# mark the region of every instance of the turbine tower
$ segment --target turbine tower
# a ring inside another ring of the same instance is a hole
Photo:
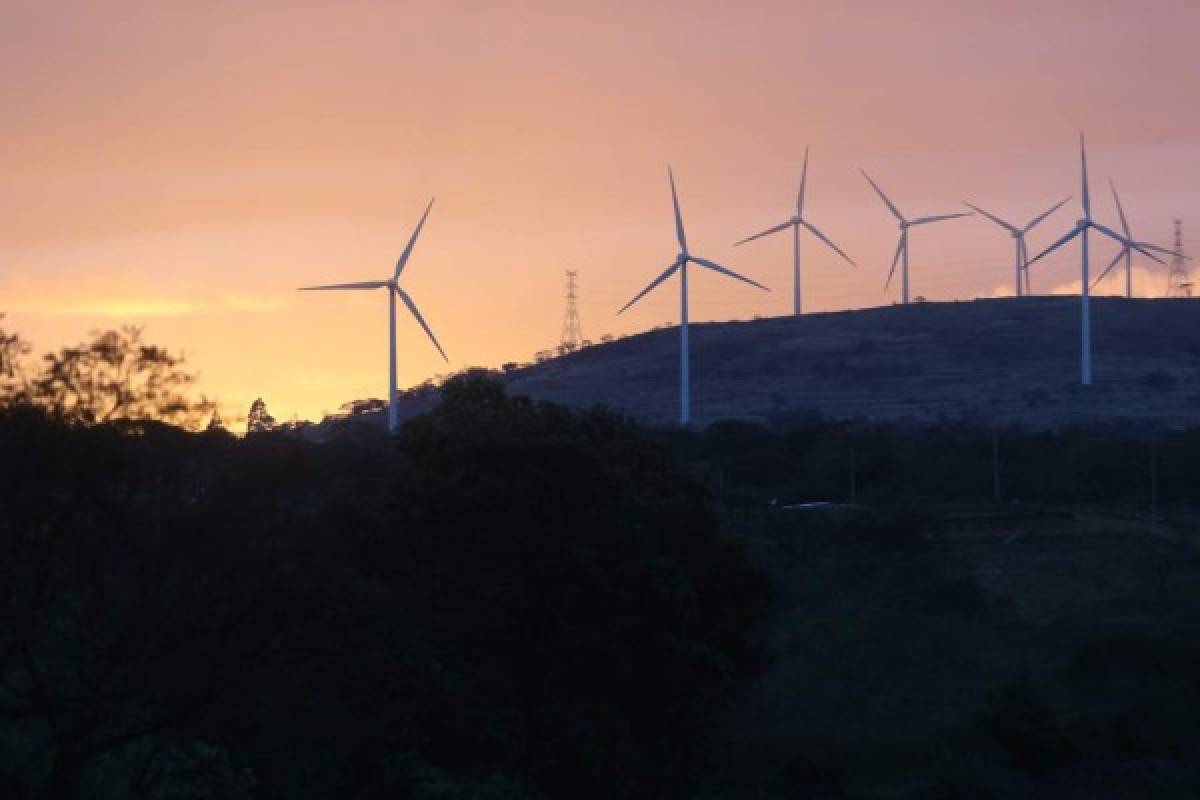
[[[1122,245],[1114,259],[1095,281],[1092,286],[1093,290],[1123,258],[1125,262],[1125,297],[1128,299],[1132,298],[1132,248],[1128,245]],[[1110,186],[1125,238],[1132,241],[1133,237],[1114,183],[1110,180]],[[1168,250],[1149,243],[1141,243],[1146,249],[1174,255],[1173,251]],[[1161,264],[1166,264],[1158,257],[1153,259]]]
[[[1088,230],[1092,229],[1155,260],[1159,260],[1145,249],[1144,245],[1129,239],[1094,221],[1091,216],[1084,134],[1080,134],[1081,172],[1081,200],[1083,216],[1071,230],[1028,262],[1027,266],[1031,265],[1076,237],[1081,236],[1081,383],[1089,386],[1092,382],[1091,328],[1089,296],[1089,283]]]
[[[396,433],[399,427],[397,395],[396,322],[396,296],[400,298],[442,356],[448,362],[447,356],[409,294],[399,284],[399,280],[433,204],[432,199],[428,205],[398,261],[391,279],[306,287],[302,287],[299,291],[361,290],[386,289],[389,303],[389,432]]]
[[[621,314],[648,293],[677,272],[680,274],[680,349],[680,425],[687,426],[690,421],[689,356],[688,334],[689,330],[688,315],[687,265],[691,263],[736,279],[767,291],[767,287],[734,272],[714,262],[691,254],[688,250],[673,174],[668,167],[677,238],[680,250],[674,261],[657,277],[616,313]]]
[[[965,205],[1007,230],[1011,235],[1015,244],[1015,292],[1018,297],[1030,294],[1029,274],[1026,265],[1028,258],[1028,254],[1025,235],[1071,199],[1068,197],[1036,217],[1023,227],[1018,227],[985,210],[965,201]]]
[[[791,228],[793,233],[793,269],[794,315],[798,316],[802,314],[800,264],[800,230],[802,226],[836,252],[852,266],[856,263],[819,230],[804,218],[804,207],[806,180],[808,163],[808,150],[806,146],[800,185],[797,197],[795,214],[788,220],[775,226],[734,243],[736,246]]]
[[[885,290],[889,286],[899,260],[903,255],[902,282],[902,301],[906,306],[909,302],[909,251],[908,246],[909,228],[914,226],[971,215],[967,212],[922,217],[912,220],[906,219],[892,202],[864,170],[860,170],[864,176],[897,220],[899,224],[900,235],[897,247],[885,286]]]
[[[1174,251],[1169,270],[1167,297],[1191,297],[1193,287],[1185,261],[1182,228],[1182,219],[1176,218],[1174,222]]]
[[[573,352],[581,347],[582,339],[581,328],[577,305],[578,296],[577,292],[578,288],[577,281],[578,272],[574,270],[567,270],[565,274],[567,279],[567,291],[566,298],[567,302],[566,313],[560,343],[560,351],[565,352]]]

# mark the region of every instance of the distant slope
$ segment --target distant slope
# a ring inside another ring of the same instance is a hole
[[[1037,427],[1119,418],[1200,425],[1200,301],[1092,298],[1095,385],[1085,391],[1079,384],[1080,330],[1078,297],[1033,297],[887,307],[740,322],[692,325],[692,407],[694,420],[699,426],[725,417],[767,421],[816,412],[824,417],[932,421],[939,418],[1014,421]],[[576,406],[605,404],[625,411],[647,424],[672,424],[678,415],[678,328],[627,337],[508,374],[509,392]]]

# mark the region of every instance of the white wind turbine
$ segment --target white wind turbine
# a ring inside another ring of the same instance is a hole
[[[680,322],[681,340],[680,362],[681,366],[680,401],[680,423],[685,426],[690,422],[688,315],[687,266],[689,262],[739,280],[767,291],[767,287],[709,260],[689,254],[672,171],[668,168],[675,219],[676,230],[680,251],[675,260],[656,278],[616,313],[622,313],[660,284],[677,272],[680,274],[681,300]]]
[[[900,237],[885,287],[889,286],[899,260],[903,255],[902,284],[902,303],[909,304],[909,253],[908,246],[909,228],[913,226],[972,215],[967,212],[921,217],[910,221],[905,218],[879,187],[864,170],[860,170],[864,176],[899,222]]]
[[[443,358],[448,361],[447,356],[409,294],[399,284],[399,280],[433,204],[431,200],[397,262],[391,279],[306,287],[302,287],[300,291],[360,290],[387,289],[389,305],[389,431],[395,433],[399,427],[397,395],[396,317],[396,297],[399,296],[418,323],[429,337]]]
[[[1036,217],[1023,227],[1019,228],[992,214],[964,200],[965,205],[1002,227],[1009,231],[1015,243],[1015,269],[1016,293],[1018,297],[1030,294],[1029,274],[1026,265],[1028,254],[1025,235],[1072,198],[1068,197]]]
[[[1125,295],[1127,299],[1132,298],[1132,249],[1128,244],[1123,244],[1120,250],[1109,265],[1095,281],[1092,285],[1093,290],[1124,257],[1125,263]],[[1125,239],[1134,240],[1114,183],[1110,180],[1110,186],[1121,223]],[[1151,250],[1170,255],[1176,255],[1173,251],[1149,243],[1139,242],[1146,250]],[[1163,260],[1147,253],[1152,259],[1161,264],[1166,264]]]
[[[1091,327],[1089,297],[1089,271],[1088,230],[1093,229],[1116,241],[1124,247],[1129,247],[1157,260],[1142,244],[1131,240],[1094,221],[1091,216],[1090,197],[1088,185],[1086,154],[1084,138],[1081,133],[1080,138],[1081,162],[1081,202],[1084,216],[1076,224],[1072,230],[1027,262],[1027,267],[1031,265],[1076,237],[1081,235],[1081,383],[1089,386],[1092,382]]]
[[[788,220],[768,229],[736,242],[736,246],[791,228],[793,233],[794,315],[801,315],[800,238],[800,228],[803,226],[837,253],[851,265],[856,266],[855,262],[851,259],[824,234],[803,217],[808,159],[808,148],[806,148],[804,158],[801,182],[797,197],[795,214]]]

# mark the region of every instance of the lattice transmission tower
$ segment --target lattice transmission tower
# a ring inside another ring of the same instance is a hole
[[[1174,222],[1174,237],[1173,250],[1175,254],[1170,263],[1168,278],[1167,297],[1192,297],[1193,284],[1191,280],[1184,256],[1184,249],[1182,231],[1182,219],[1176,218]]]
[[[574,270],[566,270],[566,276],[567,280],[566,311],[560,342],[560,350],[567,351],[573,351],[579,349],[583,340],[577,304],[578,298],[578,272]]]

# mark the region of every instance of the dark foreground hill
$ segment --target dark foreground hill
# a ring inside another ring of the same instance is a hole
[[[698,324],[692,327],[692,412],[697,425],[729,417],[767,422],[814,416],[924,422],[951,419],[1015,422],[1034,427],[1123,419],[1179,425],[1200,423],[1200,304],[1187,300],[1093,298],[1094,386],[1080,387],[1080,305],[1078,297],[1035,297],[918,304],[740,322]],[[604,404],[623,410],[647,424],[671,424],[678,415],[678,328],[658,330],[597,346],[509,374],[508,391],[574,406]]]

